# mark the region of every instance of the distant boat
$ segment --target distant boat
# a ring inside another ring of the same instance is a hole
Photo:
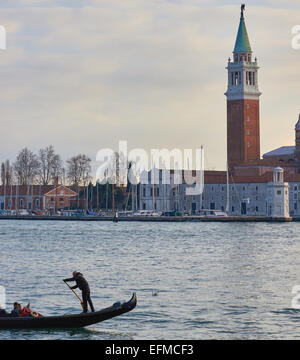
[[[118,212],[116,212],[113,218],[113,222],[118,222]]]

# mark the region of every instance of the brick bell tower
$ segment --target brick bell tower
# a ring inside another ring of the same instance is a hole
[[[240,22],[233,55],[233,62],[229,57],[227,69],[228,73],[228,88],[225,94],[227,98],[227,160],[229,167],[238,163],[247,163],[260,159],[260,151],[259,98],[261,94],[258,88],[258,68],[257,59],[252,60],[252,52],[248,36],[244,18],[245,5],[242,5]]]

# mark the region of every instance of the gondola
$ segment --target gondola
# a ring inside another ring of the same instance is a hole
[[[80,328],[101,322],[128,312],[136,308],[137,300],[135,292],[132,297],[128,302],[122,303],[119,302],[109,307],[96,312],[92,312],[59,316],[49,316],[32,318],[30,317],[0,317],[0,329],[29,329],[27,328],[35,329],[56,328],[54,329],[62,328],[60,329],[69,328]]]

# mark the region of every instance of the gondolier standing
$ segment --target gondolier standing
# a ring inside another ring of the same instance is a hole
[[[65,282],[70,282],[75,281],[76,285],[70,288],[73,289],[79,288],[82,292],[83,308],[83,312],[86,313],[88,312],[88,302],[89,304],[92,312],[95,312],[94,308],[90,295],[90,290],[89,285],[87,281],[80,272],[73,271],[73,276],[72,278],[68,278],[63,280]]]

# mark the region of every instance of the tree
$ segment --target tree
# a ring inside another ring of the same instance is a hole
[[[38,173],[39,167],[39,162],[37,156],[27,148],[25,148],[20,151],[14,164],[13,163],[13,168],[16,175],[17,180],[20,185],[28,185],[34,182]]]
[[[13,176],[13,169],[11,165],[9,160],[7,160],[1,164],[1,180],[3,185],[7,186],[11,185]]]
[[[47,147],[39,150],[38,159],[39,163],[38,178],[39,183],[43,185],[48,185],[52,179],[53,180],[56,177],[62,175],[63,171],[63,167],[61,157],[57,154],[55,154],[54,147],[51,145]]]
[[[68,160],[67,161],[67,176],[70,183],[70,184],[79,186],[80,185],[86,185],[90,179],[91,167],[91,159],[87,156],[83,154],[79,154],[79,155],[73,157]]]

